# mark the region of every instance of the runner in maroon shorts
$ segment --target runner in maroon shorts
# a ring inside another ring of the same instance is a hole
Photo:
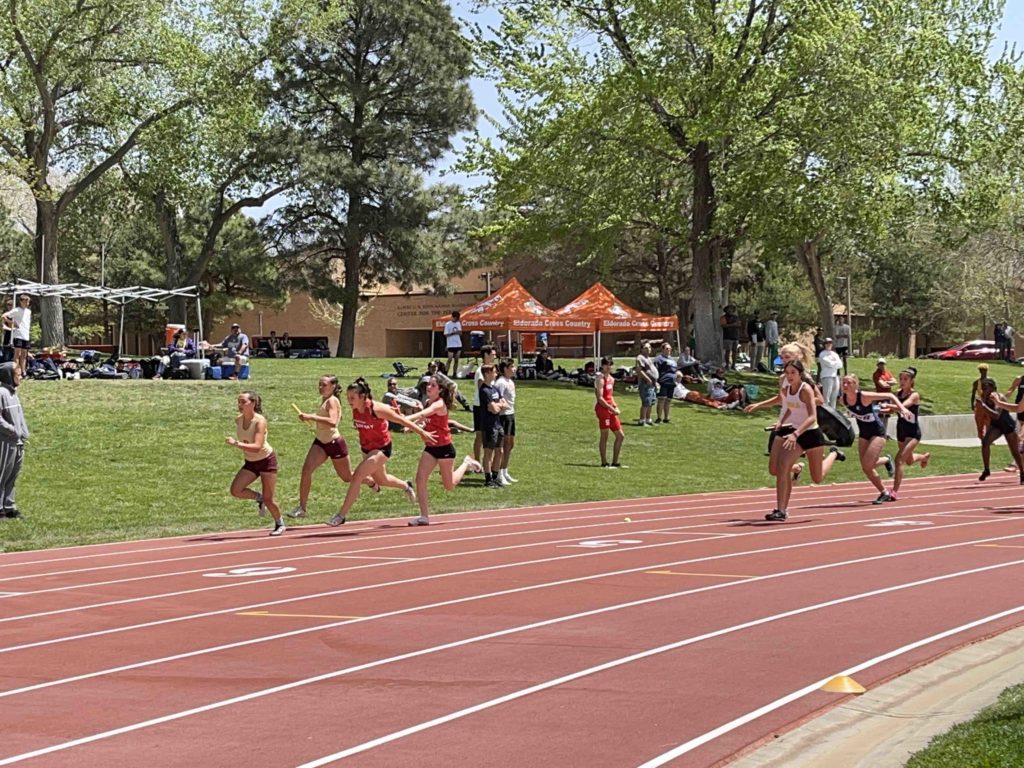
[[[315,424],[315,437],[308,451],[302,468],[299,489],[299,505],[287,514],[294,518],[306,517],[313,473],[329,458],[332,462],[337,476],[346,483],[352,481],[352,474],[347,443],[337,430],[341,415],[341,406],[339,398],[340,388],[337,377],[328,375],[320,376],[318,387],[321,398],[321,405],[315,413],[299,413],[298,418],[302,421]],[[380,488],[372,478],[368,477],[363,482],[379,493]]]
[[[256,501],[260,515],[264,515],[269,511],[274,521],[270,536],[280,536],[286,529],[280,510],[273,497],[276,484],[278,468],[276,454],[267,440],[267,420],[262,414],[262,400],[256,392],[245,391],[239,394],[237,401],[239,415],[236,419],[236,437],[226,437],[227,444],[240,449],[245,459],[244,465],[237,473],[231,485],[230,492],[233,497]],[[257,492],[249,488],[259,478],[262,492]]]
[[[467,454],[458,468],[454,468],[456,453],[451,437],[452,425],[469,432],[468,428],[451,419],[449,414],[455,394],[454,384],[450,380],[444,383],[437,375],[429,377],[426,388],[428,402],[424,410],[410,417],[414,421],[423,422],[425,429],[434,435],[435,443],[426,442],[420,457],[416,478],[416,495],[420,510],[420,516],[409,521],[408,526],[429,526],[428,479],[437,466],[445,491],[451,491],[461,482],[467,470],[483,471],[482,465],[471,456]]]
[[[615,402],[613,394],[614,380],[611,374],[612,357],[602,357],[600,370],[595,379],[594,390],[596,399],[595,406],[595,414],[598,420],[600,431],[599,449],[602,467],[621,468],[620,459],[620,452],[624,437],[619,416],[620,410]],[[609,432],[614,433],[615,438],[611,465],[607,460],[607,445]]]
[[[435,436],[389,406],[373,401],[371,389],[365,379],[360,377],[347,387],[346,396],[353,413],[353,423],[358,432],[360,445],[364,458],[356,468],[341,508],[329,521],[329,525],[336,526],[344,524],[348,513],[358,497],[361,484],[368,478],[372,478],[379,486],[403,489],[410,502],[416,503],[415,489],[412,483],[387,473],[387,464],[392,454],[392,445],[388,422],[393,422],[405,427],[418,434],[429,444],[433,443]]]

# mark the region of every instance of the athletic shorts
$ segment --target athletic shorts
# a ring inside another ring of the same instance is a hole
[[[488,428],[485,427],[482,431],[482,444],[484,449],[495,449],[501,447],[505,436],[500,422],[494,424]]]
[[[327,443],[322,442],[315,438],[312,445],[319,447],[330,459],[335,460],[343,459],[349,456],[349,452],[346,441],[340,436]]]
[[[655,385],[644,382],[639,382],[638,387],[639,394],[642,406],[648,407],[656,404],[658,391]]]
[[[896,432],[898,442],[904,442],[911,439],[918,440],[922,439],[922,433],[920,425],[916,423],[909,423],[902,420],[898,420]]]
[[[885,426],[880,422],[876,420],[871,422],[863,422],[857,421],[858,433],[859,438],[870,440],[877,437],[885,438],[886,434]]]
[[[995,429],[1002,435],[1006,435],[1016,431],[1016,425],[1014,421],[1007,412],[1003,411],[999,416],[991,420],[989,426],[990,430]]]
[[[452,459],[456,458],[456,450],[453,444],[450,443],[445,445],[428,445],[424,447],[424,451],[436,459]]]
[[[389,458],[392,456],[392,451],[393,443],[389,443],[382,448],[374,449],[361,449],[364,456],[368,456],[377,451],[383,454]]]
[[[508,415],[504,415],[500,416],[500,421],[505,437],[514,437],[516,434],[516,423],[515,414]]]
[[[797,436],[797,443],[804,451],[823,446],[825,445],[824,436],[820,428],[814,427]],[[791,425],[784,425],[775,432],[776,438],[783,438],[794,433],[797,430]]]
[[[600,412],[595,411],[599,424],[599,428],[602,430],[621,431],[621,427],[620,417],[609,410],[602,408]]]
[[[675,388],[675,382],[660,383],[657,397],[659,398],[672,399]]]
[[[13,347],[21,349],[27,349],[31,346],[29,340],[14,338],[13,341]]]
[[[474,405],[472,406],[473,420],[473,428],[474,432],[481,432],[483,427],[482,422],[482,410],[481,406]]]
[[[272,452],[268,457],[257,461],[252,461],[246,460],[243,466],[243,470],[251,472],[258,476],[264,473],[276,473],[278,470],[278,465],[276,452]]]

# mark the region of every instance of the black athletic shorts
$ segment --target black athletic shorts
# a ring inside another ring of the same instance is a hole
[[[450,443],[446,445],[428,445],[424,447],[424,451],[436,459],[452,459],[456,458],[456,451],[454,445]]]
[[[825,441],[824,436],[820,428],[814,427],[797,436],[797,443],[805,451],[825,445]],[[782,438],[794,433],[796,431],[794,426],[788,425],[784,425],[775,432],[776,438]]]
[[[920,425],[916,423],[909,423],[898,419],[896,433],[898,442],[904,442],[911,439],[918,440],[922,439],[922,433]]]
[[[482,444],[484,449],[495,449],[501,447],[504,439],[504,432],[500,423],[497,423],[488,428],[484,428],[482,431],[483,440]]]
[[[374,451],[372,450],[377,450],[385,455],[386,457],[391,458],[392,454],[393,443],[389,443],[382,448],[378,449],[374,449],[369,451],[365,450],[361,450],[364,456],[368,456]]]
[[[477,405],[472,406],[473,420],[473,428],[474,432],[478,432],[482,431],[482,407]]]
[[[516,421],[514,413],[509,415],[502,415],[500,418],[503,431],[506,437],[514,437],[516,434]]]

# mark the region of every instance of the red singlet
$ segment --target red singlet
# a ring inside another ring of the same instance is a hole
[[[379,417],[374,412],[372,400],[367,400],[367,409],[361,413],[353,410],[353,423],[358,433],[361,450],[365,452],[382,449],[392,443],[387,420]]]
[[[449,445],[452,443],[450,426],[447,412],[430,414],[425,421],[424,427],[426,431],[434,433],[435,437],[435,442],[426,444],[438,447]]]
[[[603,377],[602,382],[601,400],[613,406],[616,405],[613,395],[614,379],[610,374]],[[595,402],[595,411],[600,415],[610,413],[610,411],[599,404]]]

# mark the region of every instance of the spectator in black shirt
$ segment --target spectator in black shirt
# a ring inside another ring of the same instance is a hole
[[[722,330],[722,334],[726,367],[735,370],[741,323],[733,305],[727,305],[724,309],[724,313],[720,319],[720,326]]]
[[[747,323],[746,330],[750,345],[750,362],[752,371],[756,371],[761,363],[764,354],[765,346],[765,331],[764,324],[759,317],[759,311],[755,309]]]
[[[503,487],[498,480],[498,472],[502,461],[504,434],[500,413],[508,405],[493,385],[496,378],[496,367],[492,364],[484,364],[479,368],[483,378],[479,385],[480,416],[483,453],[483,467],[485,475],[485,486],[489,488],[499,488]]]

